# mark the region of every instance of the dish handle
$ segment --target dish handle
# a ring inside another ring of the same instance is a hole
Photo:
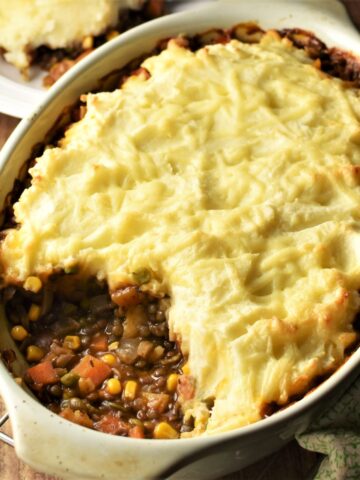
[[[3,442],[13,447],[14,446],[14,442],[11,436],[5,433],[0,430],[0,442]],[[0,418],[0,428],[4,426],[9,419],[9,415],[7,413],[1,417]]]

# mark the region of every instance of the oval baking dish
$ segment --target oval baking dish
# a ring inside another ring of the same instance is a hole
[[[4,367],[0,364],[0,387],[12,420],[16,451],[22,459],[39,470],[69,478],[193,478],[215,478],[225,473],[237,470],[274,450],[305,429],[311,420],[321,410],[321,401],[326,397],[327,403],[335,401],[356,375],[360,352],[355,352],[347,362],[313,392],[297,403],[256,424],[226,433],[203,438],[167,441],[136,440],[109,436],[85,429],[65,421],[45,409],[15,383]],[[2,151],[1,159],[2,177],[1,199],[2,203],[10,189],[22,164],[29,156],[34,145],[40,142],[66,106],[70,106],[83,93],[95,88],[98,82],[114,70],[114,66],[120,68],[139,55],[152,50],[158,40],[181,33],[193,34],[214,27],[225,28],[237,23],[255,19],[264,28],[275,28],[298,27],[310,30],[331,46],[336,46],[356,52],[360,52],[360,44],[356,34],[352,29],[344,11],[335,1],[327,4],[327,12],[316,6],[314,2],[304,2],[292,5],[290,16],[288,2],[280,1],[273,5],[271,13],[264,14],[264,1],[255,1],[247,6],[228,1],[209,5],[196,13],[188,12],[167,17],[137,28],[100,49],[63,78],[49,94],[45,102],[31,118],[23,121]],[[3,320],[1,324],[0,349],[12,348],[13,344]],[[16,368],[20,372],[23,365],[19,362]]]

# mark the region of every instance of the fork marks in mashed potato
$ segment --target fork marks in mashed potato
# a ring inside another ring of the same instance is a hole
[[[14,207],[19,228],[8,233],[0,252],[7,277],[21,279],[77,261],[87,273],[107,278],[112,288],[131,281],[131,272],[146,268],[155,273],[149,289],[168,293],[173,297],[168,319],[172,335],[181,337],[183,351],[189,354],[190,371],[196,379],[196,397],[184,405],[187,413],[199,418],[194,432],[202,432],[206,398],[216,398],[205,433],[224,431],[259,420],[264,403],[286,404],[291,396],[305,392],[315,377],[330,372],[342,363],[349,338],[354,339],[352,323],[359,306],[360,268],[359,204],[360,196],[357,167],[360,163],[360,148],[356,139],[360,128],[360,102],[357,94],[340,80],[329,77],[315,68],[307,54],[269,33],[257,44],[244,44],[238,41],[208,46],[193,53],[171,41],[167,50],[142,62],[151,77],[131,76],[118,91],[87,95],[87,115],[69,129],[59,147],[46,150],[31,170],[34,181]]]

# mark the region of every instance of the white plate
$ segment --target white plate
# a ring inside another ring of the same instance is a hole
[[[30,81],[25,81],[15,67],[10,65],[0,58],[0,112],[19,118],[23,118],[29,116],[45,95],[46,89],[42,87],[42,79],[47,73],[41,70],[33,68],[31,71],[31,77]],[[191,8],[204,2],[206,0],[171,0],[166,3],[168,3],[170,12],[174,12]]]

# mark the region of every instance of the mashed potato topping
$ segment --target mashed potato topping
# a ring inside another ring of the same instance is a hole
[[[88,35],[99,35],[107,28],[116,24],[120,9],[126,7],[137,8],[142,2],[138,0],[12,0],[7,4],[3,1],[0,7],[0,47],[5,50],[5,59],[21,70],[25,70],[29,67],[30,59],[29,53],[38,47],[44,45],[54,49],[59,48],[75,47]]]
[[[169,325],[173,336],[181,339],[182,350],[189,355],[189,368],[196,381],[196,397],[184,407],[198,418],[196,431],[208,434],[232,429],[260,419],[263,407],[270,402],[285,404],[292,395],[305,392],[315,377],[334,370],[344,360],[344,350],[357,339],[351,323],[359,308],[360,266],[360,100],[356,91],[319,71],[306,54],[268,32],[259,44],[244,44],[237,41],[205,47],[194,53],[171,42],[168,49],[142,63],[152,76],[132,76],[120,90],[87,95],[87,115],[68,130],[60,146],[47,149],[31,170],[32,183],[15,205],[15,215],[20,228],[9,231],[0,250],[5,277],[24,281],[28,276],[56,268],[78,264],[87,272],[108,279],[111,289],[133,280],[132,272],[145,268],[152,272],[151,291],[170,293]],[[207,425],[204,401],[216,399]]]

